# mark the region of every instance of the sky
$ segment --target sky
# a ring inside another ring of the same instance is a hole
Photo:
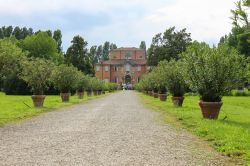
[[[106,40],[115,43],[120,47],[139,47],[140,41],[146,41],[149,48],[153,36],[158,33],[163,32],[168,28],[174,26],[179,30],[183,28],[187,28],[187,32],[190,32],[193,40],[204,41],[210,44],[217,44],[221,36],[229,33],[231,29],[230,10],[235,8],[234,0],[0,0],[0,26],[22,26],[31,27],[35,30],[52,30],[61,29],[63,36],[63,48],[65,52],[68,47],[74,35],[79,35],[89,42],[89,46],[103,44]]]

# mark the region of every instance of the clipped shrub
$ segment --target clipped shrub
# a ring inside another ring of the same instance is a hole
[[[228,93],[233,89],[237,87],[242,84],[242,79],[244,75],[245,71],[245,59],[238,54],[236,50],[232,49],[225,45],[221,45],[217,48],[210,48],[207,44],[196,42],[189,47],[188,47],[187,51],[182,54],[182,61],[184,65],[184,72],[183,72],[186,82],[190,87],[194,91],[198,92],[200,96],[202,101],[211,102],[220,102],[223,96]]]
[[[51,78],[52,81],[56,88],[57,87],[60,91],[62,93],[69,93],[71,89],[72,89],[76,88],[78,81],[78,70],[74,67],[63,64],[56,67],[55,68],[52,73]]]
[[[48,88],[49,83],[51,75],[53,69],[53,65],[50,61],[36,58],[37,59],[34,59],[22,61],[21,66],[22,64],[22,71],[20,75],[20,78],[24,80],[28,85],[31,89],[34,95],[44,95],[45,90],[49,89]]]

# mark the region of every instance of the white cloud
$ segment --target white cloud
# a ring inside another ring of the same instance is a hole
[[[192,37],[197,40],[204,41],[217,41],[223,35],[229,32],[231,28],[231,21],[229,18],[231,15],[229,10],[234,8],[234,2],[226,0],[183,0],[176,0],[173,4],[165,6],[166,7],[161,8],[154,12],[146,18],[150,22],[155,26],[165,27],[168,26],[175,26],[178,28],[187,28],[187,31],[192,33]]]
[[[60,14],[56,17],[59,22],[61,20],[68,26],[63,33],[64,37],[64,47],[67,47],[74,35],[79,34],[83,35],[88,40],[90,44],[101,44],[103,41],[108,40],[116,43],[120,46],[138,46],[141,40],[146,40],[148,45],[149,45],[153,36],[157,33],[162,32],[167,28],[175,25],[177,29],[187,28],[187,32],[192,32],[192,38],[196,40],[210,42],[217,42],[221,36],[229,32],[231,28],[230,9],[234,9],[234,2],[227,0],[142,0],[69,0],[0,0],[0,13],[6,13],[16,17],[22,17],[22,19],[28,20],[29,16],[36,18],[38,12],[40,16],[49,17],[44,19],[50,20],[50,13],[57,14],[55,13],[70,12],[74,11],[92,14],[97,14],[104,13],[111,21],[106,24],[94,24],[91,28],[79,30],[69,26],[80,24],[79,22],[73,22],[73,19],[65,20]],[[47,25],[43,25],[51,28],[51,25]],[[53,24],[53,22],[48,21],[49,24]],[[12,25],[16,25],[14,21]]]

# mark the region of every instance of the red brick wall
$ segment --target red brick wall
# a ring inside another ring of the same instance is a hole
[[[131,58],[134,59],[144,59],[146,58],[145,55],[146,54],[144,50],[118,50],[120,49],[111,51],[109,56],[111,56],[108,58],[113,59],[126,59],[126,57],[125,57],[128,51],[129,52],[130,52],[132,56]]]

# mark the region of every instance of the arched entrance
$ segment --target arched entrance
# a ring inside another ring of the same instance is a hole
[[[131,84],[131,76],[130,75],[126,75],[125,78],[125,84]]]

